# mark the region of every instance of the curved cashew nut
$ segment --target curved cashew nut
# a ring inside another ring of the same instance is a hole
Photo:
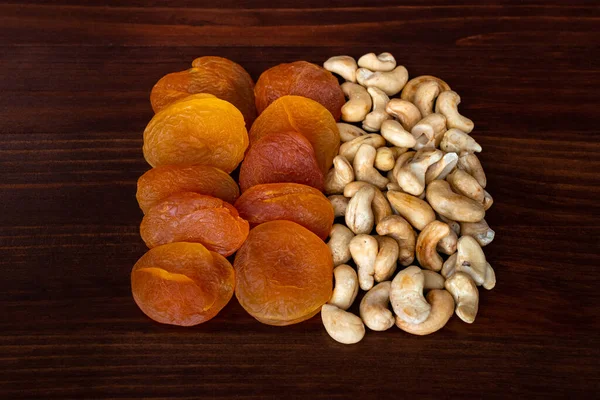
[[[414,147],[417,151],[423,148],[437,148],[439,145],[446,131],[446,119],[443,115],[436,113],[432,113],[422,119],[415,124],[411,130],[411,134],[415,139],[416,143]]]
[[[475,222],[479,221],[485,217],[485,211],[482,205],[476,201],[452,191],[448,182],[440,180],[434,180],[427,186],[426,193],[426,197],[430,205],[436,212],[445,217],[455,221],[464,222]]]
[[[485,210],[487,211],[493,204],[493,199],[490,193],[484,190],[484,198],[482,203]]]
[[[392,313],[388,308],[391,283],[389,281],[380,283],[368,291],[364,296],[360,304],[360,315],[365,325],[372,330],[377,331],[384,331],[390,328],[394,325],[395,319]]]
[[[478,309],[479,293],[475,284],[469,275],[461,272],[457,272],[445,281],[445,287],[448,292],[450,292],[456,303],[456,307],[455,312],[460,319],[467,323],[473,323],[475,319]]]
[[[424,277],[424,289],[427,290],[437,289],[439,290],[444,289],[444,285],[445,279],[443,276],[436,272],[429,270],[422,270]]]
[[[447,152],[466,153],[481,152],[482,148],[471,136],[460,130],[455,128],[453,128],[446,131],[440,143],[440,148]]]
[[[374,87],[370,87],[366,90],[371,97],[373,106],[373,110],[365,116],[362,126],[364,130],[371,132],[378,132],[380,129],[383,122],[392,118],[385,110],[386,106],[390,99],[382,90]]]
[[[334,218],[345,216],[347,208],[349,201],[349,199],[342,195],[332,195],[327,197],[328,198],[333,208],[334,212]]]
[[[375,193],[374,197],[371,204],[371,208],[374,216],[375,224],[377,224],[384,218],[388,216],[392,215],[391,207],[385,196],[383,194],[379,189],[369,183],[360,181],[355,181],[347,185],[344,190],[344,197],[353,197],[356,192],[365,186],[370,186],[374,189]]]
[[[354,181],[355,177],[354,171],[351,164],[344,156],[339,155],[333,158],[333,168],[328,171],[324,184],[325,194],[335,194],[342,193],[346,185],[351,182]]]
[[[458,162],[458,168],[468,173],[474,177],[483,188],[485,188],[487,181],[485,173],[481,164],[478,158],[475,154],[469,153],[460,155]]]
[[[461,115],[458,111],[458,106],[461,100],[459,95],[455,92],[451,90],[441,92],[437,99],[435,109],[436,113],[441,113],[446,117],[448,128],[456,128],[469,134],[474,128],[474,123],[469,119]]]
[[[402,91],[401,99],[413,102],[415,101],[414,97],[419,87],[423,84],[431,81],[436,82],[439,86],[441,91],[445,91],[450,90],[450,86],[444,81],[436,77],[428,75],[423,75],[414,78],[407,82],[405,86]]]
[[[368,134],[367,132],[356,126],[348,123],[338,122],[337,125],[340,135],[340,139],[342,143],[348,142],[360,136]]]
[[[347,227],[356,234],[367,234],[372,231],[374,224],[374,216],[372,211],[371,204],[375,195],[375,189],[371,186],[365,186],[357,191],[350,200],[346,211],[345,220]]]
[[[416,255],[417,259],[423,268],[435,271],[439,271],[442,269],[443,261],[441,257],[437,252],[436,248],[439,241],[446,236],[450,234],[451,230],[448,225],[440,221],[434,220],[425,227],[420,233],[417,238],[416,249]]]
[[[396,317],[396,325],[405,332],[417,335],[427,335],[435,332],[443,328],[448,321],[452,316],[454,312],[454,301],[451,294],[445,290],[432,289],[427,295],[426,299],[431,305],[431,310],[427,319],[419,324],[411,324],[404,321],[398,317]]]
[[[387,191],[387,197],[393,209],[397,211],[398,214],[406,219],[412,226],[418,230],[423,230],[427,224],[435,220],[435,213],[428,203],[416,197],[409,194],[393,191]]]
[[[396,160],[394,156],[394,152],[391,148],[387,147],[380,147],[377,150],[374,166],[377,169],[385,172],[390,171],[394,168]]]
[[[451,227],[449,234],[441,239],[438,243],[436,247],[437,251],[445,254],[450,255],[454,254],[457,250],[458,236]]]
[[[340,76],[346,80],[352,82],[356,82],[356,70],[359,68],[354,58],[346,55],[342,55],[340,56],[335,56],[328,59],[323,65],[325,69]]]
[[[417,324],[421,323],[427,319],[431,310],[431,306],[426,300],[423,294],[424,286],[424,276],[420,268],[414,265],[406,268],[398,273],[391,283],[390,296],[390,300],[393,309],[398,318],[405,322],[413,324]]]
[[[378,244],[375,238],[366,234],[358,234],[350,242],[349,248],[353,259],[357,265],[359,285],[362,290],[368,290],[372,288],[374,283],[375,263],[378,252]]]
[[[353,163],[356,180],[368,182],[380,189],[385,189],[389,180],[380,174],[374,166],[377,151],[373,146],[366,144],[362,144],[355,155]]]
[[[410,131],[422,118],[421,114],[418,108],[411,102],[396,98],[389,101],[386,107],[386,112],[393,117],[400,121],[405,130]]]
[[[356,72],[356,77],[359,84],[368,87],[375,87],[382,90],[386,94],[389,96],[395,95],[401,91],[408,79],[408,72],[404,66],[398,66],[389,72],[374,72],[365,68],[359,68]]]
[[[443,157],[443,152],[439,150],[419,150],[412,159],[412,160],[399,169],[395,176],[397,182],[404,191],[410,194],[417,196],[424,192],[425,186],[425,175],[428,168],[433,164],[439,161]]]
[[[374,71],[386,72],[391,71],[396,67],[396,61],[392,54],[385,52],[378,55],[378,56],[373,53],[369,53],[364,55],[359,58],[358,62],[358,66]]]
[[[363,338],[365,334],[365,328],[361,319],[357,316],[346,311],[342,310],[335,306],[330,304],[324,304],[321,309],[321,315],[323,324],[328,334],[336,341],[345,344],[352,344],[360,342]]]
[[[341,264],[333,269],[335,283],[332,295],[328,303],[334,305],[342,310],[347,310],[353,303],[358,293],[359,286],[358,283],[358,278],[355,270],[347,264]]]
[[[344,94],[349,100],[341,107],[342,117],[341,117],[343,121],[352,122],[362,122],[371,109],[372,104],[371,97],[365,88],[358,84],[350,82],[346,82],[341,85],[341,88]]]
[[[355,236],[351,230],[342,224],[334,224],[331,229],[330,234],[330,239],[327,244],[332,254],[333,261],[333,265],[336,266],[346,263],[351,259],[351,255],[349,247],[350,242]]]
[[[403,148],[410,148],[416,146],[416,141],[412,134],[405,130],[400,122],[393,120],[387,120],[382,123],[380,130],[381,135],[389,142],[395,146]]]
[[[480,221],[476,222],[464,222],[460,223],[460,228],[463,236],[471,236],[477,241],[479,245],[483,247],[487,245],[492,242],[495,236],[495,231],[492,230],[484,219]]]
[[[376,232],[380,235],[388,236],[394,239],[398,244],[399,249],[398,258],[398,262],[405,267],[411,265],[414,260],[416,241],[416,235],[411,225],[403,218],[397,215],[391,215],[384,218],[376,225]]]
[[[482,249],[474,238],[470,236],[463,236],[458,240],[457,249],[457,256],[455,270],[457,272],[462,272],[467,274],[472,278],[476,285],[481,285],[484,283],[487,272],[487,263],[485,255]]]
[[[433,113],[434,103],[441,91],[441,87],[437,82],[433,81],[424,82],[417,87],[414,95],[412,101],[417,107],[421,113],[422,116],[425,117]]]
[[[367,134],[358,137],[352,140],[341,145],[339,151],[339,155],[343,156],[351,163],[352,163],[358,150],[362,144],[367,144],[375,148],[382,147],[386,145],[386,141],[381,135],[377,134]]]
[[[378,253],[375,261],[374,270],[374,278],[376,282],[382,282],[390,279],[396,270],[399,252],[399,248],[397,242],[393,238],[385,236],[375,236],[378,244]]]
[[[480,203],[483,205],[484,197],[484,190],[474,177],[462,170],[457,169],[447,176],[446,180],[450,185],[453,190],[457,193],[467,197]]]
[[[431,165],[427,170],[425,176],[425,183],[428,184],[432,181],[438,179],[442,180],[446,178],[449,173],[454,170],[458,162],[458,155],[452,152],[444,154],[442,158],[437,162]]]

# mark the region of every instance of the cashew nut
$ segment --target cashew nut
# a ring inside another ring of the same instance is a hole
[[[474,177],[462,170],[457,169],[447,176],[446,180],[450,185],[453,190],[457,193],[467,197],[480,203],[483,205],[484,195],[484,190]]]
[[[386,142],[382,136],[378,134],[367,134],[358,137],[348,142],[342,144],[339,150],[339,154],[343,156],[351,163],[352,163],[359,148],[363,144],[367,144],[377,148],[385,146]]]
[[[435,111],[442,114],[446,117],[448,129],[456,128],[469,134],[474,128],[474,123],[469,119],[461,115],[458,111],[458,106],[461,100],[459,95],[455,92],[451,90],[446,90],[439,94],[436,102]]]
[[[449,255],[454,254],[457,250],[458,236],[451,227],[450,233],[439,241],[437,245],[437,251]]]
[[[445,280],[445,288],[452,296],[456,304],[455,312],[460,319],[467,323],[471,323],[474,322],[478,309],[479,295],[477,287],[469,275],[461,272],[457,272]]]
[[[328,198],[333,208],[334,212],[334,217],[338,217],[345,216],[349,200],[349,199],[342,195],[332,195],[327,197]]]
[[[356,82],[356,70],[358,69],[358,65],[353,57],[343,55],[341,56],[335,56],[328,59],[323,65],[325,69],[340,76],[346,80],[352,82]]]
[[[400,92],[408,80],[408,72],[404,66],[398,66],[389,72],[374,72],[366,68],[359,68],[356,72],[356,76],[358,83],[366,87],[375,87],[385,92],[388,96],[392,96]]]
[[[441,272],[442,276],[446,278],[450,278],[458,270],[457,266],[458,253],[455,253],[448,258],[444,263]],[[481,284],[485,289],[490,290],[494,288],[496,283],[495,271],[493,269],[490,264],[486,262],[485,273],[485,278]],[[462,272],[470,276],[475,283],[474,277],[468,271],[464,270]]]
[[[374,166],[377,169],[385,172],[390,171],[394,168],[396,160],[394,156],[394,152],[391,148],[387,147],[380,147],[377,150]]]
[[[402,91],[401,99],[409,101],[414,103],[414,97],[419,87],[423,84],[431,81],[436,82],[439,86],[441,91],[445,91],[450,90],[449,85],[444,81],[436,77],[428,75],[423,75],[414,78],[407,82],[405,86]]]
[[[453,275],[456,269],[456,267],[457,253],[454,253],[444,262],[442,268],[440,272],[443,277],[447,279]]]
[[[418,230],[423,230],[427,224],[435,220],[435,213],[428,203],[416,197],[409,194],[393,191],[387,191],[387,197],[393,209],[397,211],[399,215],[405,218],[412,226]]]
[[[347,227],[356,234],[367,234],[372,231],[374,224],[374,216],[371,208],[371,204],[375,195],[375,189],[371,186],[365,186],[358,190],[350,200],[346,211],[345,220]]]
[[[464,222],[460,223],[460,228],[462,235],[467,236],[471,236],[477,241],[479,245],[483,247],[487,245],[492,242],[495,236],[495,231],[492,230],[484,219],[480,221],[476,222]]]
[[[355,181],[347,185],[344,190],[344,196],[348,198],[353,197],[356,192],[365,186],[370,186],[374,189],[375,193],[374,197],[371,204],[371,208],[373,212],[374,216],[375,224],[377,224],[384,218],[388,216],[392,215],[391,207],[385,196],[383,194],[379,189],[369,183],[360,181]]]
[[[437,148],[439,145],[446,131],[446,119],[443,115],[436,113],[432,113],[422,119],[415,124],[411,130],[412,135],[416,141],[414,148],[417,150],[424,148]]]
[[[434,220],[427,225],[419,234],[417,238],[416,249],[416,255],[417,259],[423,268],[435,271],[439,271],[442,269],[443,261],[441,257],[437,252],[436,248],[439,241],[446,236],[450,234],[451,230],[448,225],[440,221]]]
[[[369,87],[367,90],[372,99],[373,110],[365,116],[362,126],[364,130],[371,132],[378,132],[380,129],[383,122],[392,118],[390,116],[385,110],[386,106],[389,101],[389,97],[381,90],[374,87]]]
[[[371,109],[372,104],[371,97],[365,88],[358,84],[350,82],[346,82],[341,85],[341,88],[344,94],[349,100],[341,107],[342,119],[343,121],[352,122],[362,122]]]
[[[403,148],[410,148],[415,146],[416,141],[412,134],[405,130],[401,124],[401,123],[395,120],[387,120],[382,123],[381,128],[381,134],[387,141],[396,146]]]
[[[333,269],[335,283],[332,295],[328,303],[334,305],[342,310],[347,310],[353,303],[358,293],[359,286],[358,283],[358,278],[355,270],[347,264],[341,264]]]
[[[324,304],[321,309],[321,315],[324,327],[329,335],[335,340],[344,344],[352,344],[360,342],[363,338],[365,334],[365,328],[361,318],[349,312],[342,310],[335,306],[330,304]]]
[[[416,241],[416,235],[411,225],[403,218],[397,215],[392,215],[382,219],[376,226],[376,232],[380,235],[385,235],[391,237],[398,243],[399,250],[398,257],[398,261],[401,265],[406,266],[410,265],[414,260]]]
[[[352,257],[357,266],[359,284],[361,289],[366,291],[372,288],[374,283],[375,263],[378,252],[378,241],[373,237],[366,234],[358,234],[350,242],[349,247]]]
[[[328,171],[324,184],[325,194],[335,194],[342,193],[346,185],[351,182],[354,181],[355,177],[354,171],[351,164],[344,156],[339,155],[333,158],[333,168]]]
[[[407,152],[401,155],[396,159],[396,163],[392,171],[391,176],[388,172],[388,176],[390,180],[390,181],[397,184],[396,175],[403,167],[405,165],[413,158],[416,153],[416,152],[412,151],[411,152]]]
[[[433,113],[434,103],[441,91],[440,85],[434,81],[428,81],[423,83],[417,87],[414,95],[412,101],[417,107],[421,113],[422,116],[425,117]]]
[[[360,136],[368,134],[367,132],[356,126],[348,123],[338,122],[337,125],[340,135],[340,139],[342,143],[348,142]]]
[[[445,279],[443,276],[436,272],[429,270],[422,270],[424,277],[424,290],[440,289],[444,289],[444,285]]]
[[[413,128],[415,124],[420,121],[422,117],[420,112],[418,108],[412,103],[408,101],[396,98],[389,101],[386,107],[386,112],[393,117],[400,121],[405,130],[409,131]]]
[[[453,128],[446,131],[440,143],[440,148],[447,152],[466,153],[481,152],[482,148],[471,136],[460,130],[455,128]]]
[[[391,283],[390,296],[390,300],[393,309],[398,318],[405,322],[413,324],[417,324],[421,323],[427,319],[432,308],[423,295],[424,285],[424,276],[420,268],[414,265],[406,268],[398,273]]]
[[[458,235],[460,235],[461,231],[461,227],[459,223],[450,219],[447,218],[439,214],[436,214],[437,219],[448,224],[453,231]]]
[[[358,62],[358,66],[361,67],[366,68],[372,71],[378,71],[385,72],[392,71],[396,66],[396,61],[392,54],[385,52],[376,56],[375,53],[370,53],[366,54],[359,58]]]
[[[425,176],[425,181],[427,185],[432,181],[436,179],[442,180],[446,178],[449,173],[456,167],[458,160],[458,155],[455,153],[446,153],[439,161],[431,165],[427,170]]]
[[[378,253],[375,261],[374,270],[374,278],[376,282],[382,282],[390,279],[393,274],[396,270],[399,252],[399,248],[397,242],[393,238],[385,236],[375,236],[378,244]]]
[[[482,205],[476,201],[452,191],[448,182],[440,180],[434,180],[427,186],[426,193],[426,197],[430,205],[436,212],[445,217],[458,222],[477,222],[484,218],[485,211]]]
[[[388,308],[391,283],[387,281],[378,284],[368,291],[364,296],[360,304],[360,315],[365,325],[372,330],[377,331],[384,331],[390,328],[394,325],[395,319],[392,313]]]
[[[458,161],[458,168],[465,171],[474,177],[483,188],[485,188],[487,181],[485,173],[481,164],[478,158],[475,154],[469,153],[461,154]]]
[[[327,244],[332,254],[333,261],[333,265],[336,266],[346,263],[352,258],[349,248],[350,241],[354,238],[354,233],[347,227],[341,224],[334,224],[331,229],[330,234],[330,239]]]
[[[373,146],[366,144],[362,144],[355,155],[353,163],[356,180],[368,182],[380,189],[385,189],[389,180],[380,174],[374,166],[377,151]]]
[[[484,198],[482,203],[485,211],[486,210],[487,211],[493,204],[493,199],[490,193],[484,190]]]
[[[476,285],[482,285],[485,280],[487,272],[487,263],[485,255],[481,247],[473,237],[469,236],[463,236],[458,240],[457,249],[457,256],[455,268],[456,272],[462,272],[467,274],[472,278]]]
[[[405,332],[417,335],[427,335],[435,332],[444,327],[454,312],[454,301],[451,294],[447,291],[434,289],[428,293],[426,299],[431,306],[430,314],[426,320],[419,324],[411,324],[404,321],[400,318],[396,316],[396,325]]]
[[[486,263],[487,267],[486,272],[486,276],[484,281],[482,285],[486,290],[490,290],[494,288],[496,284],[496,279],[495,272],[489,263]]]
[[[394,155],[394,158],[397,159],[408,151],[408,147],[403,147],[397,146],[393,145],[395,146],[389,147],[392,151]]]
[[[410,194],[417,196],[424,192],[425,186],[425,175],[428,168],[442,158],[443,152],[439,150],[419,150],[412,159],[412,160],[399,169],[395,176],[397,182],[404,191]]]

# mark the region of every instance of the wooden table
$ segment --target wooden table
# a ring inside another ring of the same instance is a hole
[[[600,114],[600,9],[596,1],[537,1],[465,1],[463,5],[448,5],[438,0],[400,2],[359,0],[250,2],[221,1],[200,5],[193,1],[129,0],[107,5],[100,1],[44,1],[7,1],[0,5],[0,311],[0,398],[123,398],[146,397],[205,398],[307,398],[512,397],[591,397],[599,390],[600,214]],[[151,87],[163,74],[188,68],[195,56],[222,55],[242,64],[255,79],[269,66],[302,59],[320,64],[333,54],[359,55],[390,50],[412,75],[431,74],[444,78],[462,97],[461,111],[476,122],[475,137],[484,149],[481,156],[495,203],[487,218],[498,237],[485,251],[498,276],[497,288],[482,294],[477,322],[470,326],[454,317],[442,331],[427,337],[413,337],[395,328],[382,333],[369,332],[362,343],[348,347],[335,342],[325,333],[319,317],[285,328],[262,325],[252,318],[233,300],[213,321],[190,329],[154,324],[137,309],[130,294],[129,270],[146,249],[137,232],[142,215],[135,201],[136,179],[148,168],[141,154],[142,133],[152,114],[148,98]]]

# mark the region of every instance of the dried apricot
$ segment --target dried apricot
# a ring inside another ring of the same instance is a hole
[[[251,145],[241,165],[239,179],[241,190],[244,191],[255,185],[265,183],[287,182],[302,183],[323,190],[324,184],[324,176],[318,165],[313,147],[306,137],[295,131],[275,133],[263,137]]]
[[[254,94],[254,82],[245,69],[238,64],[225,58],[212,56],[206,56],[195,59],[192,63],[192,68],[184,71],[167,74],[155,84],[150,95],[150,99],[154,112],[158,112],[177,100],[195,93],[209,93],[231,103],[241,111],[249,128],[256,117],[256,112]]]
[[[185,241],[201,243],[208,249],[225,256],[233,254],[242,244],[248,236],[249,228],[248,222],[241,218],[236,210],[232,205],[217,198],[190,192],[181,192],[170,196],[150,209],[143,218],[140,228],[140,235],[149,248],[168,243]]]
[[[321,306],[331,297],[332,291],[333,262],[331,254],[326,244],[313,233],[292,221],[271,221],[260,225],[251,230],[248,238],[237,253],[234,263],[236,274],[236,296],[239,302],[246,311],[260,322],[271,325],[288,325],[304,321],[319,312]]]
[[[283,96],[274,101],[255,121],[249,133],[252,144],[269,134],[293,131],[297,131],[306,137],[313,147],[319,167],[325,176],[331,166],[333,158],[337,155],[340,143],[339,130],[331,114],[320,104],[313,100],[299,96]]]
[[[234,170],[242,160],[248,145],[248,137],[242,114],[231,103],[215,98],[198,98],[198,96],[192,96],[173,103],[156,114],[145,129],[143,150],[145,158],[150,165],[154,167],[162,165],[210,165],[223,170],[228,173]]]
[[[138,306],[147,316],[160,323],[187,326],[197,325],[216,316],[232,297],[235,283],[234,270],[229,261],[217,253],[208,250],[200,243],[169,243],[152,249],[138,260],[131,273],[131,288],[134,299]]]
[[[248,221],[252,227],[272,220],[286,220],[295,222],[310,230],[322,239],[326,239],[332,227],[334,219],[333,207],[328,199],[318,190],[308,186],[294,183],[273,183],[271,184],[263,184],[252,187],[242,194],[235,204],[240,216]]]
[[[256,100],[256,107],[260,115],[274,100],[286,95],[294,95],[303,96],[315,100],[328,109],[337,122],[341,116],[341,108],[345,102],[345,98],[336,77],[328,71],[317,65],[304,61],[298,61],[290,63],[280,64],[269,69],[262,73],[258,80],[254,89]]]

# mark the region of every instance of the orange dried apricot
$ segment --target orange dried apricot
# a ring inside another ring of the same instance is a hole
[[[150,99],[154,112],[158,112],[177,100],[195,93],[209,93],[231,103],[241,111],[249,128],[256,117],[256,112],[254,94],[254,82],[245,69],[238,64],[225,58],[212,56],[206,56],[195,59],[192,63],[192,68],[184,71],[167,74],[155,84],[150,95]]]
[[[287,325],[301,322],[312,317],[319,312],[320,308],[331,297],[333,263],[331,254],[326,244],[313,233],[292,221],[271,221],[260,225],[251,230],[248,238],[237,253],[234,263],[236,275],[236,296],[239,302],[246,311],[260,322],[271,325]]]
[[[133,268],[131,274],[131,287],[134,300],[142,311],[150,318],[160,323],[187,326],[196,325],[211,319],[227,304],[233,295],[235,282],[233,267],[222,255],[208,250],[200,243],[182,243],[167,244],[151,249],[140,258]]]
[[[141,209],[145,213],[153,206],[164,200],[171,195],[180,192],[194,192],[219,198],[229,203],[233,204],[239,196],[239,190],[238,186],[231,176],[219,169],[211,166],[198,165],[192,166],[181,166],[167,165],[150,169],[138,179],[136,197]]]
[[[156,114],[145,129],[143,150],[145,159],[153,167],[164,165],[209,165],[223,170],[228,173],[234,170],[242,160],[248,145],[248,137],[242,114],[231,103],[215,98],[198,98],[198,96],[191,96],[172,104]]]
[[[252,227],[272,220],[286,220],[295,222],[308,229],[324,240],[329,235],[334,219],[333,207],[328,199],[318,190],[308,186],[294,183],[273,183],[254,186],[244,192],[234,205],[241,217],[247,220]]]
[[[239,179],[241,190],[244,191],[257,184],[282,182],[302,183],[323,190],[324,184],[324,176],[318,165],[313,147],[306,137],[295,131],[275,133],[263,137],[251,145],[241,165]]]
[[[181,192],[170,196],[150,209],[144,217],[140,226],[141,237],[149,248],[172,242],[198,242],[202,244],[208,249],[225,256],[233,254],[242,244],[248,236],[249,228],[248,222],[241,218],[235,208],[230,204],[214,197],[191,192]]]
[[[283,96],[274,101],[255,121],[249,133],[251,143],[253,143],[270,134],[292,131],[300,132],[312,144],[319,167],[325,176],[332,164],[333,158],[337,155],[340,144],[339,130],[331,114],[320,104],[313,100],[299,96]]]
[[[262,73],[258,80],[254,89],[256,100],[256,107],[260,115],[274,100],[286,95],[295,95],[302,96],[312,99],[321,104],[330,112],[337,122],[341,116],[341,108],[345,102],[345,98],[336,77],[330,72],[319,66],[305,61],[296,61],[296,62],[280,64],[269,69]]]

